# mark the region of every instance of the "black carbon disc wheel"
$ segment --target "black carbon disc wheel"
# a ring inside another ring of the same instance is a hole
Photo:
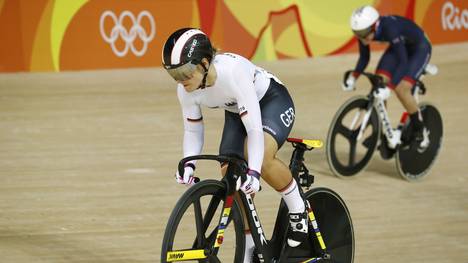
[[[339,195],[331,189],[321,187],[311,189],[304,194],[305,199],[307,199],[311,207],[322,238],[326,247],[326,252],[330,255],[330,259],[317,261],[320,262],[347,263],[352,263],[354,259],[355,244],[354,239],[354,231],[351,216],[345,203]],[[320,251],[320,246],[314,229],[309,224],[309,236],[308,241],[291,250],[286,262],[307,262],[312,258],[321,256]],[[278,218],[280,227],[274,229],[279,231],[277,234],[280,241],[286,242],[285,237],[289,223],[288,218],[288,210],[284,202],[281,202],[279,217]],[[282,247],[278,247],[274,250],[279,253]],[[277,258],[281,255],[276,254]]]
[[[380,123],[377,113],[373,107],[362,137],[358,140],[359,131],[368,107],[369,101],[367,97],[362,96],[358,96],[350,99],[342,105],[335,115],[330,126],[328,133],[326,146],[327,160],[331,170],[336,176],[344,178],[350,177],[355,175],[365,168],[368,164],[377,146],[380,132]]]
[[[344,263],[352,263],[354,260],[354,252],[355,248],[354,237],[354,231],[351,216],[345,203],[337,193],[327,188],[315,188],[305,193],[305,197],[309,202],[313,211],[322,237],[326,246],[326,251],[330,256],[330,260],[325,262]]]
[[[408,147],[399,147],[396,154],[396,164],[399,174],[405,179],[409,181],[416,181],[425,177],[428,173],[435,162],[442,144],[443,134],[443,125],[442,118],[436,107],[428,103],[422,103],[420,107],[424,122],[425,127],[429,130],[429,146],[423,150],[419,149],[415,143],[411,143]]]
[[[223,212],[225,189],[224,183],[214,180],[204,180],[190,187],[180,198],[172,212],[167,224],[162,244],[161,255],[161,262],[179,262],[177,259],[171,258],[171,252],[190,250],[204,250],[211,255],[204,259],[192,260],[183,262],[241,262],[243,259],[245,240],[243,223],[238,205],[235,201],[232,206],[229,219],[228,224],[225,230],[221,246],[216,251],[212,250],[217,234],[217,229],[221,214]]]

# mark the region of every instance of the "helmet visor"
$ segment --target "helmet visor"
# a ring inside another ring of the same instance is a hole
[[[361,30],[353,30],[354,34],[358,37],[362,39],[364,39],[370,34],[373,32],[373,28],[375,27],[372,26]]]
[[[193,74],[195,71],[197,67],[198,66],[189,62],[187,63],[182,65],[174,68],[172,68],[169,66],[164,65],[165,68],[174,80],[179,81],[184,81],[189,79],[192,78]]]

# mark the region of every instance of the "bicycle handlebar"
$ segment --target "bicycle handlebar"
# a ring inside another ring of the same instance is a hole
[[[383,77],[369,72],[363,72],[359,74],[366,76],[370,82],[372,86],[372,90],[385,86],[385,83]],[[424,84],[419,80],[416,81],[419,88],[419,94],[424,94],[426,93],[426,89]],[[353,70],[350,70],[346,71],[344,76],[345,80],[346,80],[349,75],[353,72]],[[414,94],[416,84],[412,89],[412,94]]]
[[[232,156],[218,155],[196,155],[192,156],[186,157],[179,161],[178,168],[179,174],[183,174],[184,172],[185,163],[186,163],[193,160],[215,160],[221,163],[226,162],[230,163],[228,164],[233,164],[237,166],[243,174],[241,175],[245,176],[246,175],[248,166],[246,161],[240,158]]]
[[[363,72],[359,74],[366,76],[371,83],[373,87],[383,87],[384,85],[384,81],[382,77],[376,74],[371,73],[367,72]],[[345,72],[345,81],[349,75],[350,74],[354,71],[353,70],[349,70]]]

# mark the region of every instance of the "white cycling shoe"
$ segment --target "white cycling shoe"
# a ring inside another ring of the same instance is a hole
[[[308,216],[306,210],[305,212],[299,213],[290,213],[289,216],[289,226],[288,237],[287,241],[289,246],[292,247],[296,247],[298,246],[306,239],[308,231],[308,222],[307,218]]]

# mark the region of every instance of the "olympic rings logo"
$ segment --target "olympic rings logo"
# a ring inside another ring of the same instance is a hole
[[[127,10],[122,12],[118,18],[112,11],[107,10],[100,16],[100,32],[103,39],[108,43],[109,43],[114,53],[119,57],[125,56],[129,50],[135,55],[139,57],[145,54],[149,44],[154,38],[156,31],[155,21],[151,14],[145,10],[139,13],[136,18],[131,12]],[[105,32],[104,23],[109,18],[113,21],[114,25],[109,35]],[[146,18],[149,22],[150,26],[149,30],[149,34],[146,32],[145,28],[141,26],[141,21]],[[129,18],[132,22],[132,27],[128,30],[123,25],[124,18]],[[125,45],[123,49],[119,50],[116,46],[116,42],[119,37],[124,41]],[[143,46],[139,49],[134,46],[134,42],[137,37],[143,42]]]

